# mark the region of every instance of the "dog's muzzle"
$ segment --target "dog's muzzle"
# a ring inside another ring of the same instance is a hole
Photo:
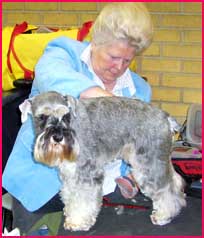
[[[61,143],[63,140],[64,139],[63,130],[61,126],[56,126],[51,129],[53,132],[51,136],[51,142],[54,143]]]

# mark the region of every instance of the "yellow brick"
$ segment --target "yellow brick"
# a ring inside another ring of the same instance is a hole
[[[150,85],[154,86],[158,86],[159,84],[159,73],[151,72],[144,72],[143,70],[142,74],[139,74],[148,78],[147,79],[147,80]]]
[[[151,101],[151,105],[156,106],[154,107],[160,108],[160,102],[156,101]]]
[[[108,3],[106,2],[100,2],[98,3],[99,9],[100,10]]]
[[[81,24],[83,24],[85,22],[90,21],[94,21],[96,19],[97,15],[98,14],[81,14]]]
[[[190,3],[185,2],[184,4],[183,2],[183,8],[185,12],[202,12],[202,3],[188,2]]]
[[[146,2],[145,4],[150,12],[179,12],[180,8],[179,2],[171,2],[173,3],[169,2]]]
[[[151,45],[148,49],[144,51],[143,55],[148,56],[159,56],[160,54],[160,49],[158,44],[153,44],[155,43],[151,44]]]
[[[202,86],[202,77],[197,75],[193,76],[190,76],[186,74],[181,74],[177,75],[173,74],[164,74],[162,80],[162,84],[163,86],[174,87],[192,88],[201,88]]]
[[[58,10],[58,3],[56,2],[25,2],[25,10],[33,10],[31,11],[38,10],[44,10],[48,11],[47,10],[51,11],[54,10]]]
[[[174,41],[172,42],[176,42],[180,41],[180,32],[175,30],[155,30],[154,35],[154,41],[166,42],[170,41],[168,42]]]
[[[183,125],[186,119],[186,115],[185,115],[181,117],[175,117],[175,118],[180,125]],[[179,136],[178,132],[175,136],[174,134],[174,141],[177,140],[178,140]]]
[[[182,71],[186,73],[201,73],[202,71],[202,62],[200,61],[184,61],[183,64],[183,69]]]
[[[6,2],[8,3],[4,2],[2,4],[2,8],[3,12],[5,10],[24,10],[24,3],[22,2]]]
[[[42,23],[41,19],[41,15],[40,14],[26,13],[8,13],[7,16],[9,26],[10,24],[14,25],[18,23],[18,24],[23,22],[24,21],[25,21],[31,24],[40,24]]]
[[[162,60],[154,59],[143,59],[142,62],[142,70],[150,71],[167,72],[179,72],[180,70],[180,61],[172,60],[160,59]]]
[[[189,105],[188,104],[176,103],[162,103],[161,108],[165,111],[169,113],[171,115],[177,117],[183,117],[181,116],[185,117],[186,116]]]
[[[201,58],[202,54],[202,50],[201,46],[193,45],[164,45],[163,48],[163,56],[174,57],[182,57],[189,58],[187,57],[194,58]]]
[[[153,94],[152,95],[152,99],[155,101],[169,101],[176,102],[180,100],[180,92],[179,90],[162,88],[155,88],[155,86],[152,90]]]
[[[197,15],[163,15],[163,20],[160,24],[160,26],[171,27],[197,27],[201,28],[202,22],[202,17]]]
[[[200,103],[201,105],[202,101],[202,95],[201,91],[195,90],[185,90],[183,93],[183,101],[186,103]]]
[[[202,42],[202,31],[185,31],[184,34],[184,42]]]
[[[151,15],[151,17],[154,28],[158,26],[160,26],[161,22],[160,24],[160,16],[158,15]]]
[[[61,2],[61,10],[79,11],[96,11],[97,9],[97,7],[96,2]]]
[[[50,13],[44,13],[43,16],[43,24],[48,25],[56,25],[63,26],[61,25],[70,26],[74,26],[78,24],[78,18],[76,14],[66,13],[54,13],[56,14]]]

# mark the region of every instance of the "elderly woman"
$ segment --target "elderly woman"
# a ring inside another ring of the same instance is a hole
[[[57,38],[49,43],[46,48],[44,53],[37,64],[35,70],[35,75],[30,96],[31,97],[46,91],[54,90],[64,94],[69,94],[78,98],[106,96],[117,96],[134,97],[144,101],[149,102],[151,97],[151,90],[149,84],[138,75],[128,69],[129,66],[134,57],[143,51],[150,45],[153,33],[153,29],[150,16],[145,6],[141,3],[110,3],[105,6],[97,18],[92,28],[92,36],[91,43],[85,42],[80,42],[64,37]],[[54,196],[58,193],[60,186],[57,170],[34,162],[32,153],[34,141],[34,133],[32,125],[32,119],[28,118],[21,128],[4,172],[3,177],[3,187],[11,194],[21,202],[28,211],[36,211],[48,202]],[[125,169],[123,164],[122,169]]]

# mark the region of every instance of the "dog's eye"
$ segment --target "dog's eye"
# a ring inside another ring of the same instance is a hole
[[[42,114],[41,114],[38,116],[38,120],[41,121],[46,121],[48,117],[48,115]]]
[[[47,120],[49,116],[44,114],[41,114],[36,117],[36,121],[35,121],[38,128],[41,128],[39,129],[43,130],[47,122]]]
[[[64,122],[69,124],[70,122],[70,113],[66,113],[63,117],[62,119]]]

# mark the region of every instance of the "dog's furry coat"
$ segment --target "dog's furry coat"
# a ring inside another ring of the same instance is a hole
[[[180,211],[186,204],[182,178],[175,171],[172,165],[170,158],[173,131],[178,130],[178,126],[174,119],[165,112],[151,105],[138,100],[119,97],[109,97],[78,100],[70,96],[63,96],[56,92],[47,92],[35,97],[32,101],[31,111],[33,115],[36,132],[36,141],[34,153],[36,160],[49,166],[58,166],[62,182],[61,197],[65,205],[64,209],[65,219],[64,228],[72,230],[88,230],[94,225],[98,214],[101,208],[102,198],[103,170],[104,164],[122,157],[132,168],[132,174],[142,193],[152,199],[153,203],[153,210],[151,216],[152,223],[159,225],[163,225],[169,223]]]

